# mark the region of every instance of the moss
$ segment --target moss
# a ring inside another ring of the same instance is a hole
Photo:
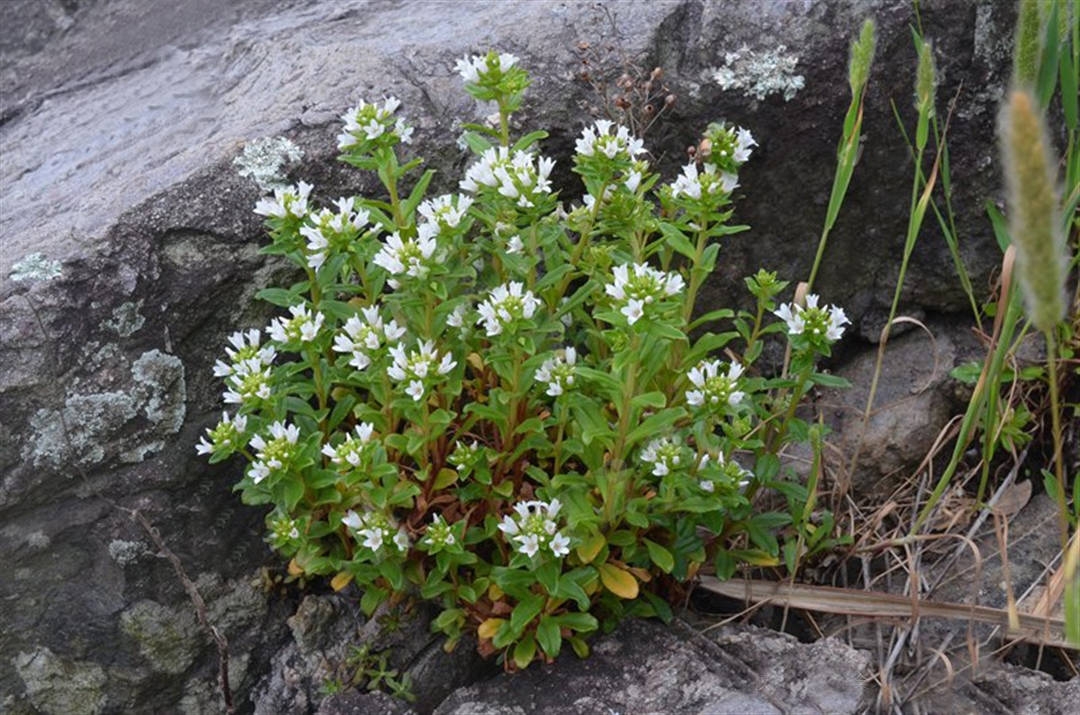
[[[28,697],[35,708],[45,713],[71,715],[95,715],[103,711],[106,701],[103,690],[106,680],[104,669],[96,663],[63,660],[47,648],[40,647],[30,653],[20,652],[12,661],[16,671],[24,683]]]
[[[142,600],[120,615],[120,629],[137,643],[140,653],[149,661],[155,670],[171,674],[181,674],[193,663],[202,646],[202,638],[194,616],[186,611],[178,612],[151,600]]]

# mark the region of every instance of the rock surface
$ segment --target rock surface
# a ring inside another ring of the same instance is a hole
[[[210,371],[229,331],[264,324],[269,313],[251,299],[282,267],[256,253],[263,236],[250,207],[263,192],[252,177],[312,180],[320,200],[373,187],[371,182],[335,163],[336,115],[362,97],[398,94],[418,129],[416,141],[448,186],[465,161],[450,141],[458,121],[486,114],[462,92],[452,61],[466,52],[496,46],[517,53],[536,78],[522,117],[529,127],[550,127],[549,154],[565,157],[595,95],[575,78],[578,40],[617,46],[649,67],[659,64],[680,101],[646,137],[669,178],[704,122],[722,117],[750,127],[762,143],[741,179],[747,196],[737,217],[756,227],[726,249],[707,298],[717,303],[741,291],[739,278],[760,264],[794,277],[806,274],[824,209],[846,93],[847,36],[866,13],[876,15],[882,32],[867,107],[867,144],[817,288],[857,317],[888,300],[903,234],[910,169],[887,104],[890,97],[908,114],[912,68],[907,0],[840,3],[667,1],[612,6],[614,25],[591,5],[566,2],[470,3],[248,0],[225,4],[203,0],[165,5],[128,0],[12,0],[0,4],[4,32],[0,75],[0,385],[0,574],[0,707],[11,713],[207,711],[215,702],[216,655],[174,573],[124,509],[139,509],[159,530],[206,598],[212,618],[234,645],[230,670],[240,703],[246,701],[288,639],[284,606],[252,585],[256,566],[273,558],[261,539],[262,513],[241,506],[231,491],[236,465],[207,466],[192,450],[201,430],[215,420],[221,392]],[[983,198],[995,194],[991,129],[1011,31],[1010,2],[922,2],[923,25],[937,41],[942,101],[964,83],[950,143],[964,252],[978,286],[998,255],[980,216]],[[932,312],[964,306],[940,237],[929,226],[913,260],[906,301]],[[740,89],[721,90],[710,74],[744,43],[755,53],[777,52],[781,42],[799,57],[792,72],[760,76],[766,87],[806,83],[789,102],[776,94],[758,98],[751,69],[738,69]],[[244,142],[282,134],[305,154],[301,170],[284,144],[243,155]],[[570,198],[576,192],[564,159],[558,176]]]
[[[581,661],[568,654],[549,667],[534,667],[514,676],[504,675],[454,693],[435,710],[436,715],[529,714],[544,715],[616,713],[658,714],[665,713],[858,713],[868,704],[869,656],[832,639],[805,645],[786,635],[754,627],[727,627],[707,637],[678,622],[667,628],[652,621],[632,621],[594,642],[590,658]]]

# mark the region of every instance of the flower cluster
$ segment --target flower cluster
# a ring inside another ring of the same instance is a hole
[[[278,421],[271,424],[270,429],[271,440],[267,441],[262,435],[256,434],[250,439],[250,446],[257,450],[256,461],[253,462],[249,471],[249,475],[254,483],[258,484],[273,473],[283,469],[297,453],[297,442],[300,435],[299,427],[295,425],[287,425],[282,422]]]
[[[710,124],[705,131],[703,140],[700,145],[699,157],[706,163],[714,165],[722,172],[735,173],[741,165],[747,161],[752,153],[752,149],[757,143],[749,130],[740,127],[730,126],[722,122]]]
[[[516,542],[518,551],[531,558],[543,549],[548,549],[556,557],[563,557],[569,553],[569,538],[559,532],[556,520],[561,504],[556,498],[550,502],[532,501],[520,502],[514,506],[515,515],[506,514],[498,527],[508,542]]]
[[[439,228],[433,223],[422,223],[417,226],[417,238],[402,238],[398,232],[394,232],[387,236],[386,241],[374,258],[373,262],[395,276],[404,274],[414,278],[422,278],[426,276],[433,262],[433,258],[437,245],[435,238]],[[392,286],[397,285],[395,280]]]
[[[622,125],[616,125],[613,121],[601,119],[595,121],[594,125],[584,129],[581,135],[575,142],[575,149],[579,157],[605,157],[610,160],[630,162],[646,151],[642,140],[631,135],[629,129]],[[613,126],[615,131],[611,132]]]
[[[491,52],[485,55],[466,56],[456,61],[455,69],[467,83],[497,82],[501,75],[508,74],[516,64],[518,58],[512,54]]]
[[[393,97],[385,98],[381,106],[361,100],[360,104],[348,110],[341,118],[345,125],[338,137],[338,148],[343,150],[356,148],[362,150],[370,147],[369,142],[375,142],[381,145],[392,146],[400,141],[407,144],[411,142],[413,128],[407,125],[404,120],[393,116],[400,104],[399,100]]]
[[[209,454],[217,452],[227,454],[231,453],[241,448],[244,444],[244,436],[247,426],[247,417],[243,415],[236,415],[234,419],[230,419],[228,412],[223,412],[221,421],[212,429],[206,430],[209,441],[203,436],[196,448],[198,454]]]
[[[575,377],[576,350],[572,347],[568,347],[557,352],[555,356],[545,360],[535,374],[536,380],[546,385],[546,394],[553,397],[558,397],[574,385]]]
[[[343,332],[335,335],[333,350],[350,356],[348,364],[359,370],[363,370],[371,364],[372,359],[371,354],[380,348],[384,340],[388,343],[394,343],[404,335],[406,328],[400,327],[394,319],[384,324],[377,306],[370,306],[359,309],[362,316],[352,316],[344,323]]]
[[[323,325],[325,318],[321,312],[316,311],[312,313],[303,303],[294,305],[289,308],[292,318],[288,319],[279,317],[272,320],[266,331],[272,339],[280,343],[286,343],[291,341],[310,342],[316,339]]]
[[[246,405],[257,400],[268,400],[271,395],[271,371],[269,367],[265,367],[260,358],[256,357],[240,361],[233,366],[233,372],[225,380],[227,388],[223,394],[224,403]]]
[[[494,190],[502,196],[515,201],[517,207],[532,208],[546,195],[551,194],[550,174],[555,164],[554,160],[524,151],[512,151],[504,146],[488,148],[480,158],[467,169],[465,177],[459,184],[462,190],[477,193],[485,189]]]
[[[299,539],[301,535],[300,524],[299,520],[290,517],[284,514],[277,514],[274,518],[270,519],[269,523],[271,535],[270,539],[274,545],[280,547],[292,541]]]
[[[244,365],[247,361],[254,360],[261,366],[268,366],[272,364],[276,356],[276,348],[272,345],[261,346],[261,333],[257,328],[246,331],[237,331],[229,336],[228,340],[232,347],[226,346],[225,351],[231,362],[227,363],[219,359],[214,366],[214,376],[219,377],[228,377],[246,369]]]
[[[309,267],[318,270],[325,261],[329,250],[340,251],[347,250],[359,232],[369,223],[370,213],[363,209],[355,211],[355,200],[351,198],[341,198],[336,202],[337,214],[325,208],[318,213],[309,214],[308,219],[311,223],[300,226],[299,233],[308,240],[307,248],[308,254],[307,258]]]
[[[441,515],[435,515],[431,523],[426,530],[425,535],[420,542],[421,546],[425,547],[428,553],[437,553],[444,549],[454,547],[458,545],[456,537],[453,531],[453,527],[447,523]]]
[[[644,315],[646,307],[666,298],[677,295],[684,289],[684,280],[679,274],[665,272],[654,269],[646,264],[639,263],[634,265],[624,264],[613,267],[613,280],[605,286],[606,294],[613,298],[620,312],[625,316],[628,323],[632,325]]]
[[[814,347],[821,349],[841,338],[844,331],[843,325],[850,323],[842,308],[832,305],[819,307],[819,295],[809,294],[805,298],[806,306],[804,307],[796,303],[782,304],[774,313],[785,322],[789,336],[803,336]]]
[[[736,174],[726,172],[717,173],[716,167],[710,163],[704,163],[703,171],[699,171],[696,163],[692,162],[683,167],[683,172],[670,186],[673,197],[677,198],[684,197],[695,200],[708,199],[726,196],[738,186]]]
[[[499,286],[490,291],[487,299],[479,304],[477,308],[480,316],[477,322],[483,323],[488,337],[493,337],[513,329],[514,324],[518,321],[531,319],[541,303],[531,291],[525,290],[521,282],[510,282]]]
[[[726,460],[721,452],[714,459],[707,453],[702,456],[698,466],[699,485],[705,492],[714,493],[718,484],[730,488],[743,488],[748,485],[753,474],[733,460]]]
[[[425,381],[429,381],[434,377],[447,375],[457,364],[448,351],[440,358],[433,341],[428,340],[419,344],[417,349],[406,354],[405,347],[399,344],[389,348],[394,362],[387,368],[387,375],[399,383],[408,382],[405,391],[415,401],[421,400],[425,393]]]
[[[256,203],[254,213],[273,218],[282,219],[290,217],[301,219],[308,214],[308,198],[313,186],[302,181],[298,185],[275,188],[274,197],[261,199]]]
[[[471,197],[458,194],[446,194],[433,199],[422,202],[418,207],[418,212],[426,219],[441,229],[453,229],[458,227],[473,202]]]
[[[680,466],[681,460],[682,447],[676,439],[668,437],[653,439],[641,452],[640,459],[646,464],[651,466],[651,473],[655,476],[663,477]]]
[[[456,467],[456,470],[460,473],[466,473],[474,470],[485,457],[484,451],[476,440],[467,443],[459,442],[448,458],[448,462]]]
[[[726,373],[722,371],[722,362],[717,360],[704,360],[689,371],[687,377],[696,389],[686,391],[686,400],[689,405],[697,407],[705,406],[710,409],[723,409],[737,406],[745,396],[745,392],[739,390],[739,379],[744,371],[742,365],[733,362],[728,367]]]
[[[406,551],[410,545],[408,535],[403,528],[397,527],[387,515],[377,511],[365,511],[362,515],[350,509],[342,519],[344,525],[355,532],[362,546],[374,552],[378,552],[385,544],[392,543],[400,553]]]
[[[339,467],[357,467],[361,465],[368,447],[371,443],[374,427],[372,423],[363,422],[355,427],[355,440],[353,434],[347,434],[344,441],[335,446],[328,444],[323,445],[321,452]]]

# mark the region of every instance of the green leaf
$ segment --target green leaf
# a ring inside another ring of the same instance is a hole
[[[568,628],[576,632],[590,632],[596,630],[599,626],[597,619],[593,616],[587,613],[573,612],[570,612],[559,615],[555,619],[560,626]]]
[[[520,601],[511,613],[510,624],[513,634],[520,635],[526,627],[541,611],[545,598],[537,594],[530,594],[530,596]]]
[[[529,133],[520,138],[511,148],[511,152],[523,151],[529,148],[532,144],[549,136],[548,132],[542,130],[538,130]]]
[[[531,633],[520,640],[515,647],[513,656],[515,665],[520,669],[526,668],[532,661],[535,655],[536,649],[536,641]]]
[[[823,387],[834,388],[839,388],[843,389],[851,387],[851,383],[846,379],[835,375],[820,373],[813,373],[810,380],[815,384]]]
[[[663,409],[666,405],[666,396],[661,392],[656,391],[637,395],[631,401],[631,406],[638,409],[647,407],[651,409]]]
[[[670,573],[674,567],[674,559],[671,553],[668,549],[653,541],[646,538],[644,542],[646,546],[651,560],[666,573]]]
[[[686,411],[680,406],[663,410],[647,418],[627,436],[625,447],[628,449],[647,437],[664,432],[680,419],[686,415]]]
[[[661,232],[669,246],[677,252],[692,261],[696,258],[696,251],[693,245],[683,232],[673,225],[667,222],[660,222],[660,228]]]
[[[293,293],[284,289],[278,288],[267,288],[259,291],[256,295],[257,298],[269,302],[274,305],[287,308],[299,302],[298,297]]]
[[[432,179],[436,172],[434,169],[428,169],[422,176],[413,189],[403,207],[403,214],[408,217],[412,215],[423,198]]]
[[[734,317],[734,312],[730,309],[717,309],[709,312],[695,319],[688,327],[688,331],[692,331],[696,328],[707,323],[725,319],[729,319]]]
[[[553,658],[558,656],[561,649],[562,639],[560,628],[558,623],[553,617],[545,615],[541,619],[536,632],[536,636],[541,647],[548,656]]]
[[[360,603],[361,608],[366,615],[370,617],[379,605],[388,598],[389,594],[383,589],[375,587],[370,587],[365,590]]]

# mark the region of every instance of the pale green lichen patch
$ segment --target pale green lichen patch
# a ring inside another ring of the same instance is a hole
[[[186,396],[185,371],[181,360],[175,356],[156,349],[144,353],[132,364],[131,371],[134,380],[143,387],[147,394],[143,408],[145,416],[164,434],[173,434],[181,428],[186,412],[185,400]]]
[[[70,715],[95,715],[103,711],[106,701],[103,689],[106,682],[106,676],[103,668],[95,663],[63,660],[46,647],[40,647],[31,652],[21,652],[14,657],[12,662],[25,687],[27,695],[35,708],[44,713],[64,713]]]
[[[143,304],[143,300],[136,302],[125,302],[113,310],[111,320],[105,322],[104,326],[114,331],[121,337],[129,337],[140,329],[145,324],[145,319],[139,312]]]
[[[142,599],[120,615],[120,624],[122,631],[135,641],[141,654],[147,659],[155,670],[171,674],[183,673],[194,661],[202,647],[202,637],[194,616],[187,611],[176,611],[154,601]]]
[[[102,461],[105,457],[104,445],[108,438],[137,414],[135,400],[129,395],[119,392],[105,392],[84,395],[78,394],[68,397],[63,408],[63,421],[55,409],[50,408],[37,410],[31,417],[30,425],[36,437],[28,447],[24,457],[32,460],[35,466],[59,466],[71,463],[93,464]]]
[[[13,265],[9,277],[14,281],[47,281],[58,277],[63,273],[60,261],[47,259],[40,251],[29,254]]]
[[[761,101],[773,94],[781,94],[786,101],[791,100],[805,84],[805,78],[795,72],[798,59],[796,55],[786,53],[786,46],[780,45],[773,50],[755,51],[744,45],[736,51],[725,53],[725,65],[712,71],[712,78],[725,90],[740,90],[746,95]]]
[[[298,161],[303,155],[303,151],[287,138],[281,137],[265,137],[246,143],[242,153],[232,161],[239,169],[239,175],[252,178],[263,191],[270,192],[287,184],[281,171],[283,166],[289,161]]]

